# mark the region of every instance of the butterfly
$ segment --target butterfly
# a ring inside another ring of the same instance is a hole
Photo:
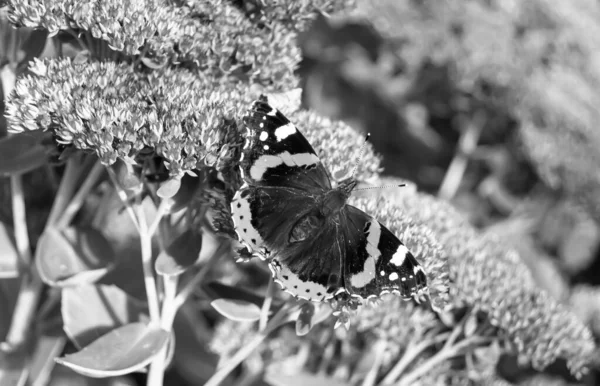
[[[315,301],[324,301],[344,292],[353,297],[368,299],[390,292],[398,294],[407,299],[427,289],[425,272],[406,246],[387,228],[370,215],[346,202],[358,182],[352,177],[333,186],[327,170],[308,141],[282,113],[268,103],[264,96],[253,103],[243,121],[247,129],[246,142],[240,158],[240,170],[244,183],[232,198],[231,211],[235,231],[240,241],[254,254],[268,260],[274,280],[285,290],[298,298]]]

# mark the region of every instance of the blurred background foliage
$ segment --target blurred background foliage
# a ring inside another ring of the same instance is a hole
[[[413,370],[410,384],[439,385],[453,384],[536,385],[598,384],[598,368],[592,362],[591,372],[578,380],[570,372],[579,373],[595,352],[600,330],[600,131],[593,128],[598,116],[600,67],[600,3],[590,0],[470,0],[290,1],[248,0],[214,1],[132,1],[125,13],[119,2],[39,1],[11,1],[1,16],[1,60],[4,104],[8,72],[23,79],[12,105],[42,107],[35,95],[35,74],[26,69],[32,57],[47,57],[53,71],[39,89],[57,88],[68,99],[73,89],[56,80],[79,77],[80,85],[109,73],[119,80],[129,99],[143,105],[145,95],[138,92],[157,87],[168,102],[161,111],[182,120],[194,115],[195,87],[202,88],[201,99],[217,105],[215,117],[203,118],[206,125],[242,110],[252,95],[262,92],[281,93],[300,87],[302,107],[313,111],[294,114],[300,127],[337,164],[352,151],[327,142],[327,130],[344,131],[347,126],[316,117],[314,113],[345,122],[358,131],[371,132],[373,149],[381,155],[382,183],[410,179],[421,192],[404,193],[389,189],[355,200],[409,240],[407,244],[421,255],[435,256],[434,262],[449,260],[454,310],[438,315],[391,298],[377,308],[365,307],[348,330],[331,330],[331,322],[299,338],[291,327],[279,329],[254,352],[228,382],[251,385],[308,382],[328,384],[384,384],[396,381],[402,370]],[[257,337],[252,325],[220,318],[199,294],[174,322],[178,337],[173,368],[166,379],[173,384],[202,384],[214,371],[219,359],[223,364]],[[30,232],[33,245],[42,233],[49,208],[47,197],[56,190],[58,176],[51,166],[25,175]],[[210,272],[227,284],[263,291],[268,272],[258,263],[237,267],[227,255]],[[116,203],[112,211],[96,220],[120,254],[140,253],[131,225]],[[143,299],[143,283],[130,278],[140,274],[140,266],[127,261],[104,279]],[[200,152],[204,163],[225,172],[236,150],[222,148],[223,133]],[[144,375],[95,383],[56,367],[53,384],[132,384]],[[48,122],[27,118],[32,110],[13,110],[14,127],[77,121],[54,111]],[[99,94],[90,86],[89,109],[115,111],[101,104],[108,92],[100,80]],[[3,279],[1,306],[11,310],[15,284]],[[46,314],[42,328],[55,332],[61,321],[55,310]],[[94,217],[94,201],[108,195],[93,195],[82,209],[81,218]],[[9,202],[10,190],[6,180],[0,180],[0,202]],[[0,220],[10,223],[10,206],[0,204]],[[2,337],[10,322],[6,312],[0,312]],[[200,199],[218,205],[209,188]],[[108,162],[123,155],[109,148]],[[190,166],[183,163],[169,170],[176,174]],[[6,135],[7,125],[2,113],[0,136]],[[377,170],[374,154],[365,169]],[[377,376],[377,369],[386,369],[387,377]],[[97,62],[121,63],[107,68]],[[397,361],[400,354],[415,363]],[[131,110],[132,104],[120,106],[121,111]],[[586,324],[593,336],[579,325]],[[283,374],[300,373],[287,379]]]

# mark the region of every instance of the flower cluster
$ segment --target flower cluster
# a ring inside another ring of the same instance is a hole
[[[600,100],[597,89],[600,82],[596,53],[600,47],[600,39],[589,31],[599,30],[597,20],[600,15],[600,5],[592,2],[579,6],[567,1],[555,3],[542,0],[523,2],[494,1],[485,3],[462,1],[440,3],[433,1],[418,2],[386,0],[375,3],[359,0],[353,17],[368,21],[386,40],[386,45],[402,59],[401,65],[408,77],[421,73],[429,63],[447,68],[451,87],[465,92],[475,99],[475,109],[490,101],[486,113],[490,117],[484,129],[488,134],[497,126],[501,131],[511,127],[506,121],[514,120],[518,122],[520,138],[525,153],[544,182],[553,188],[561,189],[578,201],[598,219],[600,215],[600,177],[598,173],[600,140],[595,124],[600,117],[596,107]],[[448,110],[465,104],[464,96],[456,92],[447,96]],[[438,87],[428,86],[437,93],[445,84],[441,81]],[[428,95],[425,104],[436,100],[436,95]],[[429,106],[429,114],[436,116],[435,106]],[[492,123],[499,118],[499,109],[501,125]],[[386,83],[394,84],[393,78]]]
[[[198,68],[250,79],[265,84],[290,87],[297,83],[293,72],[300,59],[300,53],[294,41],[297,29],[304,26],[321,6],[326,10],[335,8],[325,1],[314,3],[294,1],[271,3],[264,6],[257,4],[257,9],[241,9],[226,1],[187,1],[175,3],[163,0],[107,1],[95,3],[66,0],[57,0],[31,3],[27,1],[15,0],[9,2],[10,19],[14,24],[37,28],[42,27],[55,34],[62,30],[87,31],[95,38],[105,40],[115,51],[121,51],[128,55],[138,55],[163,61],[194,63]]]
[[[565,358],[574,374],[581,372],[590,361],[595,345],[590,332],[570,310],[557,302],[537,287],[530,273],[516,251],[492,236],[482,235],[472,228],[462,216],[447,203],[424,194],[411,192],[407,189],[407,194],[398,194],[395,200],[408,216],[418,223],[428,224],[447,256],[452,284],[451,292],[454,307],[469,306],[486,313],[491,323],[502,330],[518,352],[540,369],[560,358]]]
[[[178,175],[202,166],[222,165],[232,160],[236,152],[235,146],[240,143],[236,118],[249,102],[249,97],[231,85],[219,84],[185,70],[167,68],[147,74],[136,72],[130,64],[101,63],[95,62],[80,64],[65,59],[61,60],[34,61],[30,69],[32,74],[20,79],[7,103],[7,116],[13,131],[33,130],[40,129],[53,131],[59,144],[73,145],[78,149],[95,151],[104,164],[110,165],[119,158],[131,164],[142,149],[151,148],[162,158],[171,175]]]
[[[334,180],[340,181],[349,176],[357,160],[361,146],[365,145],[365,137],[341,121],[332,120],[321,116],[311,111],[301,110],[290,115],[289,119],[300,129],[312,145],[324,164],[329,170]],[[381,170],[380,165],[380,157],[376,155],[371,144],[367,143],[355,177],[363,181],[371,181],[376,178]]]

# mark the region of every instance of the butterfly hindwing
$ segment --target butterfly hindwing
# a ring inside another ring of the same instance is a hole
[[[330,189],[331,185],[326,171],[315,151],[306,139],[295,126],[278,110],[272,107],[266,101],[258,100],[252,106],[249,112],[244,118],[244,122],[248,130],[247,142],[242,155],[241,166],[244,180],[250,184],[265,186],[288,186],[311,191],[315,190]]]
[[[396,236],[377,220],[355,207],[346,204],[345,211],[346,217],[344,233],[347,247],[344,258],[344,287],[349,294],[363,298],[375,297],[387,292],[399,293],[403,298],[408,298],[426,288],[426,277],[422,268],[412,254]]]
[[[338,241],[339,228],[327,223],[330,219],[319,215],[314,197],[292,188],[277,187],[246,186],[238,191],[232,201],[231,207],[235,230],[241,241],[253,251],[270,258],[269,264],[276,282],[300,298],[318,301],[332,297],[334,290],[343,286],[341,247]]]

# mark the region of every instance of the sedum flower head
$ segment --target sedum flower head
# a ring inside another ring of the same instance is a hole
[[[319,115],[311,111],[301,110],[292,114],[288,117],[299,129],[311,144],[332,176],[334,180],[340,181],[349,176],[359,155],[360,148],[365,142],[365,137],[341,121],[335,121]],[[356,176],[360,180],[366,181],[375,179],[380,171],[380,158],[374,151],[372,146],[367,142]]]
[[[398,194],[395,200],[403,210],[417,222],[428,224],[448,257],[450,277],[453,283],[451,292],[454,307],[470,306],[486,313],[491,323],[505,333],[508,340],[514,347],[516,351],[538,368],[543,368],[560,358],[566,359],[573,373],[580,374],[590,362],[595,346],[590,332],[568,308],[558,303],[548,294],[537,287],[530,273],[516,251],[506,244],[491,236],[481,236],[450,204],[425,194],[412,192],[407,189],[406,194]]]
[[[213,1],[190,0],[178,2],[163,0],[142,0],[124,1],[112,0],[92,3],[73,0],[59,0],[36,2],[13,0],[8,2],[10,19],[14,24],[37,28],[46,28],[53,34],[69,29],[90,34],[93,38],[106,41],[112,49],[130,55],[141,55],[150,61],[192,64],[200,69],[255,81],[278,88],[289,89],[298,82],[293,72],[300,60],[300,51],[294,41],[299,30],[305,27],[307,22],[313,18],[317,10],[332,11],[348,5],[346,1],[334,6],[326,1],[311,2],[290,0],[283,2],[250,3],[242,2],[239,6],[223,0]]]
[[[13,131],[36,130],[53,130],[59,144],[73,144],[77,149],[94,151],[105,164],[109,165],[120,159],[133,163],[141,150],[149,148],[162,158],[171,175],[178,175],[200,167],[222,165],[232,161],[236,153],[230,146],[239,134],[235,119],[238,113],[248,102],[247,97],[240,91],[231,86],[214,84],[209,80],[185,70],[167,68],[147,74],[137,72],[127,63],[95,62],[78,64],[66,59],[60,60],[34,61],[31,68],[32,74],[20,79],[7,104],[7,116]]]

